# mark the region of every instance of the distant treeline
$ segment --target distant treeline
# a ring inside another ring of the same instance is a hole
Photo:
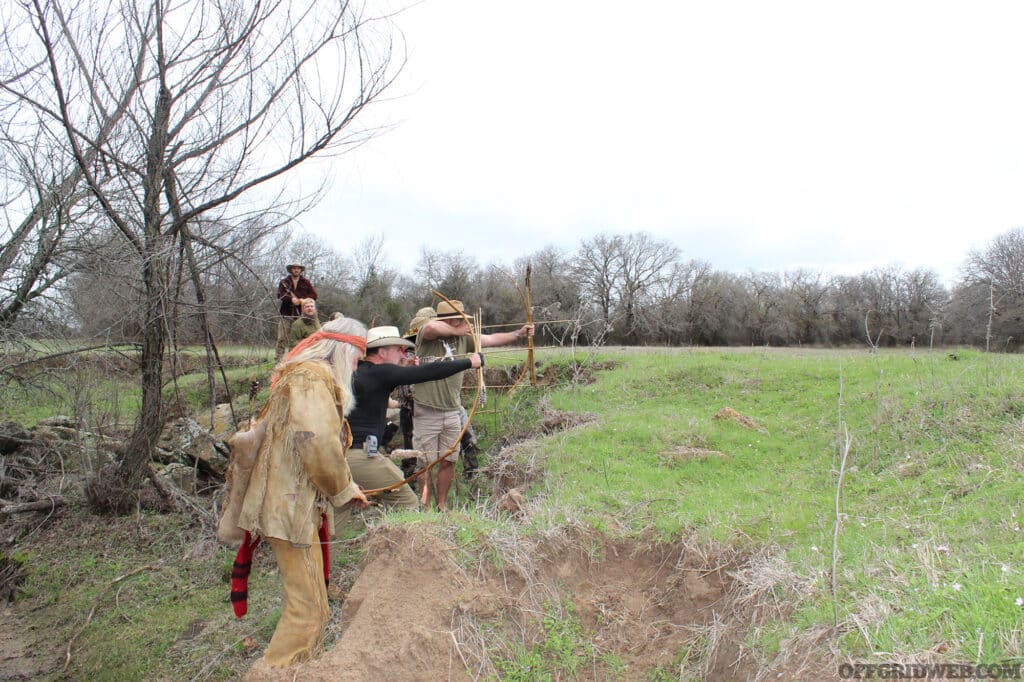
[[[706,261],[685,258],[677,246],[644,233],[604,234],[586,239],[571,253],[548,246],[508,264],[483,265],[467,252],[424,249],[414,272],[400,272],[387,263],[387,245],[382,236],[367,238],[352,253],[342,254],[311,235],[233,240],[234,253],[206,252],[201,267],[204,300],[201,306],[186,272],[169,279],[165,316],[176,344],[200,342],[199,310],[205,310],[217,342],[271,343],[276,313],[275,289],[287,262],[302,262],[318,291],[321,318],[338,311],[371,324],[393,324],[404,329],[417,308],[434,303],[433,290],[464,301],[470,311],[482,310],[485,324],[523,322],[525,314],[520,288],[529,264],[534,320],[545,323],[538,330],[541,343],[656,345],[769,345],[773,346],[870,344],[885,347],[965,344],[999,351],[1016,350],[1024,333],[1024,231],[1016,229],[994,239],[985,249],[965,255],[961,278],[948,290],[933,270],[889,266],[846,277],[809,271],[725,273]],[[94,242],[89,254],[48,298],[30,303],[16,326],[34,335],[56,333],[121,341],[139,338],[143,323],[140,268],[112,235],[107,247]]]

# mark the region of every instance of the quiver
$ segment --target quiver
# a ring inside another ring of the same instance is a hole
[[[218,523],[217,536],[220,541],[232,547],[238,547],[244,539],[245,531],[238,526],[239,519],[253,469],[261,446],[266,435],[265,420],[259,420],[249,430],[237,432],[227,440],[230,450],[230,458],[226,476],[227,495],[223,511]]]

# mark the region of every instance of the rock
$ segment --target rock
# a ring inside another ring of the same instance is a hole
[[[60,427],[77,430],[79,425],[77,420],[65,415],[56,415],[37,421],[37,426],[56,427]]]
[[[45,433],[63,441],[76,442],[80,439],[81,431],[75,426],[66,426],[58,424],[53,424],[49,425],[45,425],[41,428],[37,424],[36,433]]]
[[[157,469],[157,475],[173,484],[175,487],[188,494],[195,494],[195,476],[192,468],[180,462],[172,462]]]
[[[194,460],[198,460],[200,468],[219,477],[223,477],[226,473],[229,461],[216,447],[213,439],[207,434],[202,434],[193,441],[192,447],[184,451],[185,455]]]
[[[172,420],[166,424],[158,443],[158,449],[166,451],[176,458],[185,458],[194,461],[198,460],[200,468],[206,473],[223,476],[227,470],[228,460],[216,447],[214,438],[194,419],[186,417]]]
[[[211,422],[210,410],[204,410],[196,416],[196,421],[198,425],[208,432],[215,442],[223,442],[235,432],[235,426],[232,418],[231,403],[223,403],[216,405]]]

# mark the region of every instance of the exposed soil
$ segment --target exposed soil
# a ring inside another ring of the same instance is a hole
[[[500,677],[494,658],[508,653],[508,643],[500,639],[512,633],[524,648],[543,640],[539,617],[554,604],[569,604],[596,653],[578,679],[648,679],[657,670],[673,679],[744,680],[767,679],[835,679],[835,666],[821,660],[821,648],[800,650],[797,659],[785,654],[766,666],[742,646],[757,609],[749,609],[751,594],[731,578],[730,568],[739,568],[740,557],[732,553],[708,554],[687,543],[657,544],[631,540],[604,541],[588,533],[562,536],[511,552],[503,569],[485,563],[469,571],[460,565],[449,545],[410,527],[380,529],[368,544],[369,559],[343,606],[341,638],[317,659],[285,670],[273,670],[260,659],[243,678],[248,681],[291,680],[473,680]],[[609,669],[605,655],[616,656],[622,667]],[[689,646],[691,656],[680,661],[678,652]]]
[[[259,661],[243,679],[255,681],[303,679],[314,680],[400,679],[405,680],[474,679],[496,672],[490,654],[501,645],[482,641],[489,624],[514,621],[528,640],[539,631],[534,614],[548,604],[571,601],[581,624],[599,652],[616,654],[637,679],[646,671],[672,665],[677,651],[714,621],[716,610],[723,608],[728,578],[723,570],[703,568],[699,557],[687,553],[683,546],[645,546],[626,540],[589,548],[590,538],[559,538],[532,549],[529,563],[471,573],[459,566],[445,545],[406,529],[396,528],[377,533],[369,546],[370,558],[344,605],[342,616],[344,630],[340,640],[317,660],[279,672]],[[728,679],[748,677],[751,671],[733,670]],[[721,652],[735,660],[734,652]]]
[[[40,637],[37,629],[25,623],[18,611],[10,606],[4,606],[0,612],[0,619],[5,624],[0,630],[0,680],[7,681],[40,679],[55,671],[59,654],[51,645],[47,645],[45,638]]]

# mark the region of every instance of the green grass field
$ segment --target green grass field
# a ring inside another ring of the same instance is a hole
[[[749,548],[774,546],[806,590],[785,596],[796,606],[789,621],[767,631],[762,647],[798,629],[839,622],[838,645],[845,654],[867,658],[878,652],[907,656],[935,650],[960,660],[992,662],[1021,659],[1024,586],[1024,535],[1021,531],[1024,495],[1024,365],[1021,357],[972,352],[729,350],[685,350],[606,355],[622,363],[573,395],[564,390],[551,395],[555,406],[599,414],[599,425],[547,439],[544,497],[551,511],[536,518],[565,519],[567,511],[611,532],[632,533],[653,529],[666,541],[692,530],[709,540]],[[835,532],[839,470],[847,433],[850,443],[838,505],[839,533]],[[755,422],[747,426],[715,416],[726,407]],[[711,451],[713,456],[687,457],[687,453]],[[831,576],[834,558],[837,571],[834,595]]]

